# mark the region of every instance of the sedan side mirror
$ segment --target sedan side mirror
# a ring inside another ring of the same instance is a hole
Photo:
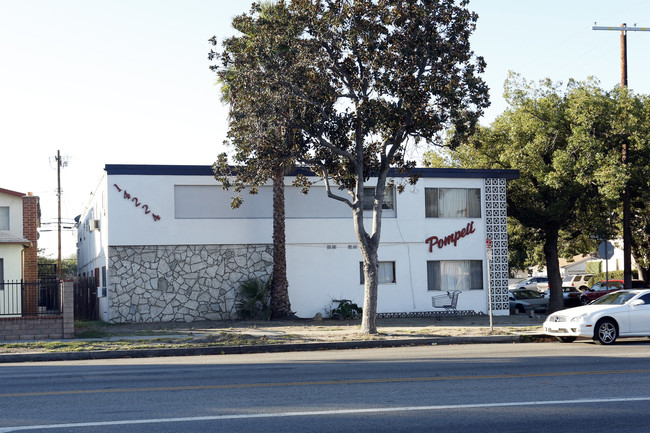
[[[641,305],[645,305],[645,301],[641,299],[636,299],[631,305],[632,307],[636,307]]]

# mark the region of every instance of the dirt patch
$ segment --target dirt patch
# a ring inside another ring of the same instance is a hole
[[[540,330],[544,317],[516,316],[494,317],[491,331],[488,316],[447,317],[439,319],[433,318],[407,318],[381,319],[377,320],[378,334],[370,336],[360,333],[360,320],[323,320],[301,319],[286,321],[209,321],[186,323],[116,324],[111,325],[98,323],[92,327],[96,332],[103,333],[111,337],[132,336],[183,335],[246,334],[290,341],[301,340],[308,341],[340,341],[375,338],[401,338],[455,336],[510,335],[525,332],[534,332]]]
[[[169,348],[240,346],[275,344],[417,339],[448,337],[468,337],[498,335],[532,335],[541,333],[541,327],[544,317],[531,318],[527,316],[494,317],[491,330],[488,316],[477,316],[433,318],[398,318],[377,320],[378,334],[368,335],[360,333],[360,320],[326,320],[299,319],[287,321],[219,321],[122,324],[109,324],[102,322],[80,322],[75,325],[76,339],[9,343],[0,344],[0,353],[59,352]]]

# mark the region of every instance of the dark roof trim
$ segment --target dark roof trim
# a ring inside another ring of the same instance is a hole
[[[105,169],[108,175],[157,175],[180,176],[215,176],[211,166],[187,165],[134,165],[106,164]],[[415,168],[413,172],[424,178],[496,178],[515,179],[519,177],[519,170],[477,169],[435,168]],[[391,169],[390,177],[404,177],[409,174],[401,174]],[[300,173],[306,175],[314,175],[307,170],[298,168],[293,174]]]
[[[19,197],[23,197],[27,195],[26,194],[10,190],[4,189],[5,188],[0,188],[0,193],[2,193]]]
[[[108,164],[105,167],[105,171],[110,175],[191,175],[204,176],[206,175],[215,176],[211,166],[187,165],[134,165]]]

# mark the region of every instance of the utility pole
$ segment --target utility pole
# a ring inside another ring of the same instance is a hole
[[[627,181],[622,193],[623,209],[623,232],[624,254],[624,289],[632,289],[631,252],[631,211],[630,200],[629,183]],[[620,40],[621,48],[621,87],[628,88],[627,63],[627,31],[650,31],[650,28],[640,27],[627,27],[625,22],[619,27],[593,26],[591,30],[612,30],[621,32]],[[622,146],[622,162],[624,165],[628,164],[628,159],[629,143],[624,139]]]
[[[58,209],[57,225],[58,231],[58,249],[57,272],[60,279],[62,276],[62,250],[61,246],[62,242],[61,237],[62,230],[61,217],[61,174],[60,176],[61,167],[67,166],[67,157],[63,160],[60,154],[60,150],[57,150],[57,154],[55,158],[57,167],[57,187]]]
[[[57,187],[58,209],[57,227],[58,233],[58,258],[57,265],[58,263],[57,272],[60,278],[62,274],[61,271],[62,262],[61,251],[61,176],[60,178],[61,161],[60,150],[57,150],[57,155],[56,159],[57,165]]]

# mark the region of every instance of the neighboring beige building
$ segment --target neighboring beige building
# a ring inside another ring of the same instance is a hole
[[[37,249],[38,229],[40,225],[40,215],[39,198],[29,193],[27,194],[0,188],[0,281],[16,281],[35,282],[38,278]],[[7,292],[0,296],[0,303],[10,302],[14,304],[18,303],[23,299],[24,311],[30,312],[38,310],[38,294],[35,289],[21,293],[17,293],[10,297]]]

